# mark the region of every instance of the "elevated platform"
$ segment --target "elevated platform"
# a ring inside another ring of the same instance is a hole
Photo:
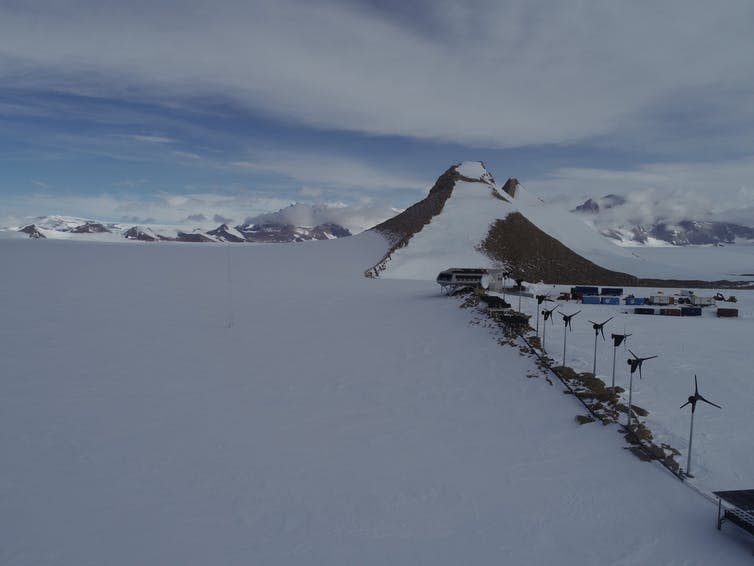
[[[743,490],[721,491],[713,492],[718,498],[718,512],[717,527],[720,531],[723,523],[728,521],[736,525],[750,534],[754,535],[754,489],[749,490]]]

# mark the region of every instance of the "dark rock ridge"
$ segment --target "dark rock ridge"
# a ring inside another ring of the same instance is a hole
[[[719,244],[723,243],[732,244],[738,239],[754,240],[754,229],[737,224],[722,222],[684,220],[674,224],[660,222],[646,227],[642,226],[637,226],[632,229],[633,240],[645,244],[649,236],[650,237],[678,246]]]
[[[83,224],[70,229],[70,232],[75,233],[110,233],[111,231],[101,223],[88,221]]]
[[[31,224],[19,229],[19,232],[25,233],[29,235],[29,238],[38,239],[46,239],[46,237],[35,224]]]
[[[237,243],[244,242],[244,239],[230,232],[230,229],[227,224],[223,223],[217,228],[206,233],[207,234],[221,241]]]
[[[178,232],[177,237],[170,239],[174,241],[185,242],[191,242],[198,243],[212,242],[216,241],[205,234],[198,232],[186,233],[184,232]]]
[[[153,241],[157,241],[159,237],[157,237],[136,226],[134,226],[123,233],[123,235],[126,239],[152,242]]]
[[[639,279],[629,274],[608,270],[597,265],[583,257],[540,229],[519,212],[513,212],[493,224],[486,238],[481,245],[481,250],[492,259],[508,265],[514,277],[530,281],[542,281],[555,284],[586,284],[603,285],[607,284],[636,285]]]
[[[570,212],[577,212],[582,213],[595,214],[599,212],[600,208],[599,204],[595,201],[590,198],[580,205],[576,207]]]
[[[247,242],[270,243],[300,242],[311,240],[324,240],[350,236],[350,231],[339,225],[331,223],[324,224],[309,228],[297,227],[289,224],[273,223],[263,223],[261,224],[245,224],[237,226],[236,230],[242,234]]]

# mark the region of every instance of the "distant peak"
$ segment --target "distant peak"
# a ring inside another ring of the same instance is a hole
[[[520,184],[517,178],[509,178],[503,186],[502,190],[512,198],[516,197],[517,190]]]
[[[454,167],[455,171],[462,177],[467,180],[494,184],[494,180],[490,172],[486,168],[483,162],[479,161],[466,161],[459,164]]]

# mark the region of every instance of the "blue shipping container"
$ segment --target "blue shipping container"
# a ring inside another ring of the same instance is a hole
[[[615,296],[620,296],[624,293],[622,288],[614,288],[604,287],[600,290],[602,295]]]
[[[620,298],[617,296],[607,296],[601,298],[601,304],[615,305],[619,305],[620,303]]]
[[[625,299],[626,303],[626,305],[642,305],[646,303],[646,298],[640,297],[629,297]]]
[[[595,295],[586,295],[582,297],[582,304],[600,304],[601,301],[599,296]]]

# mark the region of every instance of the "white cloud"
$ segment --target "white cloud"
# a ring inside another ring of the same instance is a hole
[[[335,223],[348,229],[353,233],[358,233],[372,227],[402,211],[384,202],[365,201],[351,205],[346,205],[342,203],[318,204],[297,203],[276,212],[261,215],[247,219],[247,222],[256,223],[275,223],[292,224],[297,226],[312,227],[327,223]]]
[[[628,198],[628,205],[608,210],[601,216],[614,224],[633,223],[639,220],[653,222],[658,220],[673,221],[688,219],[726,220],[754,226],[754,157],[718,163],[666,163],[646,164],[630,170],[617,170],[582,168],[561,168],[546,177],[528,180],[525,185],[539,194],[554,200],[565,200],[570,207],[588,198],[596,198],[609,194],[617,194]]]
[[[649,140],[653,123],[646,116],[683,109],[719,136],[737,125],[736,136],[752,131],[750,54],[754,52],[753,5],[747,0],[732,0],[712,10],[708,2],[679,0],[650,4],[641,3],[494,1],[422,3],[417,21],[392,19],[388,12],[360,7],[354,2],[233,1],[194,0],[179,10],[167,1],[107,3],[73,0],[64,4],[45,1],[0,4],[0,73],[14,86],[173,102],[215,95],[287,121],[319,127],[502,147],[568,142],[598,136],[612,136],[641,121]],[[704,114],[708,104],[721,92],[726,92],[726,104]]]
[[[153,144],[165,144],[174,143],[172,139],[167,137],[154,135],[129,135],[128,138],[135,141],[139,142],[143,142]]]
[[[290,199],[261,195],[247,191],[237,191],[231,194],[200,193],[185,195],[151,195],[140,197],[115,196],[108,194],[85,196],[64,196],[52,193],[39,193],[26,196],[3,198],[4,225],[8,225],[12,218],[15,222],[20,218],[56,214],[66,215],[106,221],[119,221],[135,223],[139,219],[149,218],[153,222],[163,224],[186,224],[188,217],[199,218],[201,214],[206,218],[205,222],[189,221],[198,224],[216,227],[215,217],[238,219],[273,211],[292,204]]]
[[[388,168],[379,168],[357,159],[334,154],[282,151],[258,152],[250,159],[229,163],[234,167],[262,172],[278,174],[305,183],[314,183],[326,188],[345,189],[359,188],[374,189],[405,189],[424,190],[428,188],[428,183],[413,178],[391,173]]]

